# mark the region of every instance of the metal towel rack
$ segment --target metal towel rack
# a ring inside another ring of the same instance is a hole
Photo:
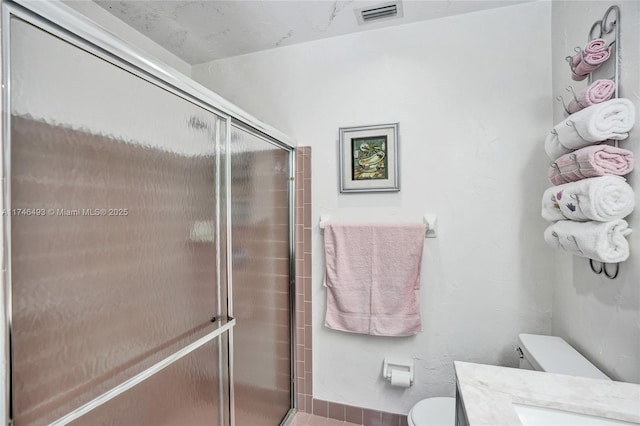
[[[437,219],[437,214],[424,214],[423,217],[423,222],[426,227],[425,234],[425,238],[435,238],[437,235],[436,231]],[[319,222],[319,229],[325,229],[325,225],[331,221],[331,215],[321,215]]]
[[[595,21],[590,29],[588,36],[588,43],[597,38],[602,38],[606,35],[613,33],[613,40],[608,43],[607,49],[613,49],[613,75],[610,79],[615,83],[614,98],[619,97],[619,81],[620,59],[620,9],[616,4],[607,9],[601,20]],[[573,99],[578,105],[582,106],[578,100],[573,88],[570,84],[565,90],[571,92]],[[562,96],[562,95],[555,97],[562,105],[567,114],[570,114]],[[572,55],[565,57],[573,74],[575,71],[572,60]],[[575,47],[574,51],[579,54],[584,61],[584,53],[581,47]],[[589,72],[588,79],[590,85],[593,81],[593,74]],[[615,141],[615,146],[618,147],[618,141]]]
[[[613,60],[613,75],[610,79],[614,81],[615,88],[613,98],[619,98],[620,56],[620,8],[616,5],[611,5],[605,12],[602,19],[595,21],[591,27],[588,34],[588,42],[598,38],[604,38],[605,35],[613,34],[613,39],[608,43],[607,48],[612,54],[607,62]],[[589,259],[589,264],[592,271],[597,274],[603,274],[610,279],[615,279],[619,273],[620,264],[615,262],[615,272],[610,274],[607,266],[609,264],[592,259]],[[578,100],[574,88],[570,85],[565,88],[570,92],[575,102],[582,106]],[[556,99],[561,103],[566,113],[570,114],[562,96],[560,94]],[[568,62],[572,72],[575,71],[572,60],[573,56],[568,56],[564,59]],[[573,51],[580,53],[582,61],[584,59],[584,53],[581,47],[576,47]],[[587,81],[590,85],[593,81],[593,73],[589,73]],[[614,146],[618,147],[618,141],[614,140]],[[596,263],[601,266],[596,269]]]
[[[592,259],[589,259],[589,261],[590,267],[593,272],[597,274],[602,274],[603,272],[605,276],[610,279],[614,279],[618,276],[619,272],[619,263],[615,263],[614,265],[616,265],[615,272],[614,274],[610,275],[607,269],[607,263],[599,262]],[[594,265],[594,261],[600,264],[600,268],[596,269]]]

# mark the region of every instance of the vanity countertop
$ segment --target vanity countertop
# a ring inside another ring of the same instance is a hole
[[[512,368],[456,361],[454,363],[459,391],[468,421],[470,426],[483,425],[522,425],[512,403],[560,410],[636,423],[640,423],[640,385],[629,383],[594,379]]]

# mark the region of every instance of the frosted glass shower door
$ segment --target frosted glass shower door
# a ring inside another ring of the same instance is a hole
[[[8,241],[12,355],[12,411],[15,426],[71,423],[79,425],[212,425],[229,423],[227,333],[234,322],[227,323],[224,259],[218,248],[227,245],[220,231],[220,185],[218,148],[226,139],[226,120],[185,97],[174,94],[162,84],[97,55],[14,16],[10,21],[10,137],[9,199],[11,210],[5,219],[10,235]],[[128,389],[80,413],[77,409],[113,391]],[[129,388],[124,385],[145,371],[150,376]],[[148,370],[159,363],[166,363],[165,369]]]
[[[291,388],[290,231],[290,152],[242,128],[233,126],[231,132],[231,192],[233,315],[238,322],[233,331],[233,378],[236,426],[278,426],[291,407]]]

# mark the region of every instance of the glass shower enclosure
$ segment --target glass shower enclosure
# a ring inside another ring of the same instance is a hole
[[[17,425],[213,425],[268,426],[281,424],[293,406],[292,332],[293,276],[293,149],[276,134],[187,80],[182,81],[58,5],[3,2],[2,21],[4,98],[3,171],[4,182],[3,217],[5,352],[6,357],[4,420]]]

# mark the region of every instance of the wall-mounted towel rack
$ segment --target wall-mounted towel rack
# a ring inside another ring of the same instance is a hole
[[[437,235],[437,214],[424,214],[423,217],[423,223],[426,225],[425,238],[435,238]],[[331,221],[331,215],[321,215],[319,222],[319,228],[324,229],[326,224]]]
[[[609,44],[609,48],[613,47],[614,51],[613,58],[614,73],[613,80],[615,84],[614,98],[619,98],[619,78],[620,56],[620,10],[617,5],[613,5],[606,10],[602,19],[593,23],[588,35],[588,40],[590,41],[596,38],[602,38],[604,35],[613,33],[613,40]],[[594,273],[599,274],[603,273],[608,279],[614,279],[618,276],[620,264],[615,262],[615,272],[609,275],[606,263],[601,263],[599,271],[594,266],[594,261],[590,258],[590,268]],[[589,74],[588,81],[590,84],[593,80],[593,75]],[[614,144],[615,148],[619,146],[619,142],[615,139]]]
[[[613,49],[614,72],[612,79],[616,84],[614,97],[618,97],[618,92],[620,48],[620,10],[617,5],[613,5],[606,10],[602,19],[595,21],[589,31],[587,41],[590,42],[596,39],[602,38],[606,35],[613,33],[613,40],[608,43],[606,49],[609,50]],[[567,61],[572,72],[576,71],[573,64],[573,56],[568,56],[564,59]],[[584,51],[580,46],[574,48],[574,52],[581,54],[581,60],[584,60]],[[587,78],[590,85],[593,81],[593,76],[590,72]]]
[[[613,61],[613,76],[608,78],[614,82],[614,91],[613,98],[619,98],[620,56],[620,8],[616,5],[611,5],[605,12],[602,18],[594,22],[588,32],[587,42],[589,43],[596,39],[607,39],[606,49],[609,49],[610,57],[606,62]],[[604,274],[607,278],[612,279],[617,278],[619,271],[619,263],[611,264],[615,266],[614,272],[610,274],[608,264],[589,259],[590,269],[597,274]],[[570,85],[565,88],[571,93],[573,99],[579,106],[584,107],[579,101],[573,87]],[[569,109],[562,96],[555,97],[562,105],[568,116],[570,113]],[[572,72],[576,72],[573,62],[573,56],[567,56],[566,59],[570,67]],[[594,77],[593,73],[598,71],[597,69],[588,74],[587,81],[589,85],[593,83]],[[577,47],[573,50],[581,56],[581,60],[584,61],[584,52],[581,47]],[[619,143],[616,139],[613,146],[618,147]],[[600,268],[595,267],[599,262]]]
[[[613,98],[619,98],[619,92],[620,53],[620,10],[617,5],[613,5],[606,10],[602,18],[594,22],[589,31],[587,41],[589,42],[613,33],[613,39],[607,45],[607,49],[612,52],[611,56],[607,62],[613,61],[613,76],[609,78],[615,85]],[[568,107],[561,94],[555,98],[562,104],[566,113],[570,114]],[[570,85],[565,88],[571,92],[573,99],[577,104],[582,106],[579,102],[573,87]],[[571,72],[575,72],[573,61],[573,56],[568,56],[564,59],[568,62]],[[575,47],[573,50],[581,55],[581,60],[584,60],[584,50],[580,47]],[[594,81],[593,72],[588,74],[587,80],[589,85]],[[618,140],[613,142],[618,148]]]
[[[609,274],[609,272],[607,268],[608,263],[599,262],[592,259],[589,259],[589,261],[590,267],[593,272],[597,274],[602,274],[603,272],[605,276],[610,279],[614,279],[618,276],[619,270],[619,263],[615,263],[615,271],[613,274]],[[596,263],[600,263],[600,268],[596,269],[594,262]]]
[[[592,41],[596,38],[601,38],[607,34],[614,33],[614,39],[609,43],[608,47],[611,48],[613,45],[614,53],[614,75],[613,79],[615,83],[615,88],[614,97],[619,97],[619,76],[620,54],[620,10],[617,5],[613,5],[606,10],[601,20],[594,22],[589,32],[588,41]],[[593,82],[593,77],[591,73],[589,76],[589,83]]]
[[[329,215],[322,215],[320,216],[319,227],[320,229],[324,229],[326,224],[331,221],[331,216]]]

